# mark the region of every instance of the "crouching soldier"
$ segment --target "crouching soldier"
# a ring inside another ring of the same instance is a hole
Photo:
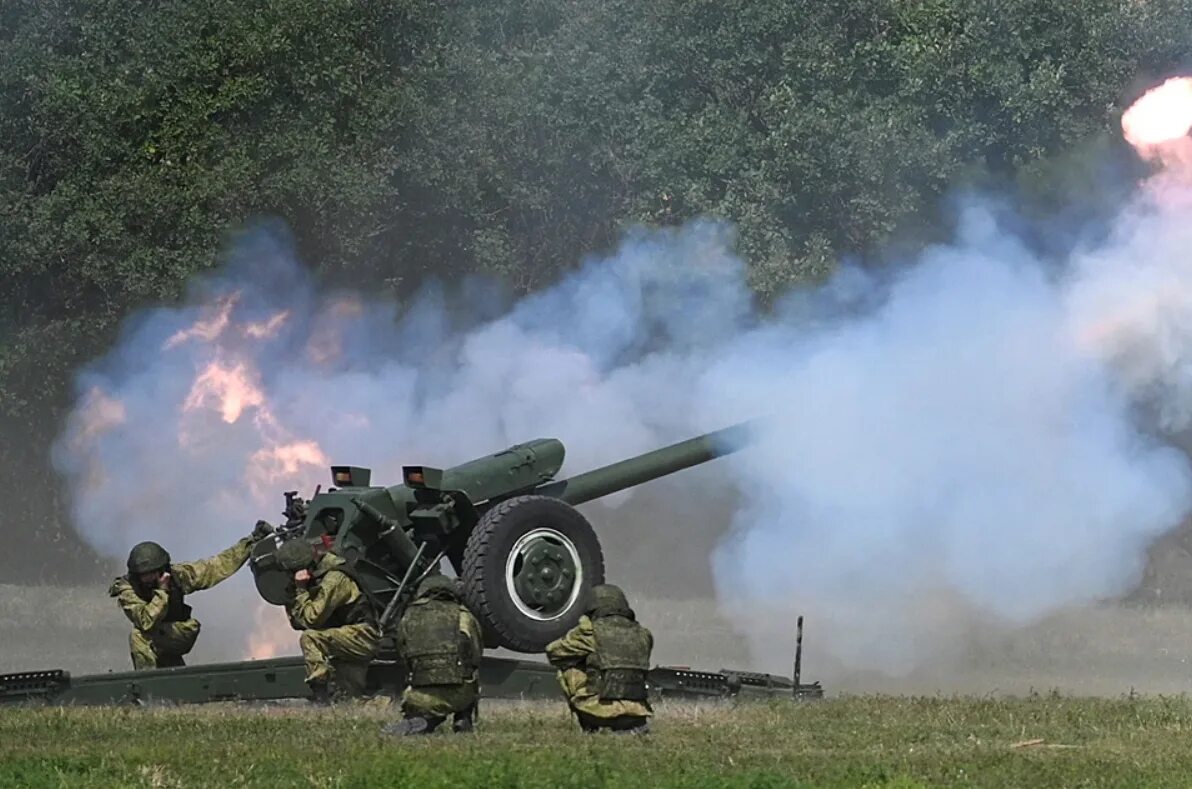
[[[595,732],[603,729],[644,734],[650,730],[648,720],[653,714],[647,698],[646,678],[653,645],[652,633],[637,622],[622,590],[615,585],[599,585],[592,588],[590,609],[572,630],[546,647],[547,659],[559,672],[559,680],[572,710],[584,732]]]
[[[286,606],[291,625],[300,630],[299,645],[305,660],[306,680],[316,704],[329,704],[333,698],[361,696],[365,691],[368,665],[376,652],[380,639],[373,612],[359,584],[350,575],[345,562],[338,556],[316,548],[301,538],[284,543],[275,555],[281,569],[294,572],[295,598]]]
[[[402,699],[403,719],[386,726],[381,730],[387,734],[402,736],[433,732],[449,715],[453,716],[453,731],[472,732],[479,698],[478,669],[483,647],[478,623],[467,607],[462,604],[455,581],[442,575],[431,575],[420,583],[414,600],[403,614],[397,630],[397,650],[408,671],[408,685]]]
[[[116,579],[108,591],[134,626],[129,642],[132,662],[135,670],[185,666],[184,656],[193,649],[200,631],[200,622],[192,616],[192,609],[184,600],[185,595],[208,589],[227,579],[245,564],[255,541],[269,533],[268,524],[260,520],[252,534],[214,557],[188,563],[172,564],[170,554],[156,542],[142,542],[133,547],[128,558],[126,575]]]

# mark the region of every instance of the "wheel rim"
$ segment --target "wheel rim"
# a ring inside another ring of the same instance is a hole
[[[578,598],[583,583],[583,569],[577,549],[571,540],[554,529],[541,527],[530,530],[517,540],[507,556],[505,577],[507,590],[515,606],[526,617],[540,621],[549,621],[559,618],[572,608]]]

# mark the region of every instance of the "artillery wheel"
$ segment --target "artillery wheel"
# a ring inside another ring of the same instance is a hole
[[[487,645],[525,652],[541,652],[549,642],[562,636],[579,621],[588,589],[604,582],[604,563],[600,545],[592,526],[582,514],[566,503],[550,497],[532,495],[515,497],[498,504],[484,514],[468,538],[463,560],[462,573],[466,601],[479,618]]]

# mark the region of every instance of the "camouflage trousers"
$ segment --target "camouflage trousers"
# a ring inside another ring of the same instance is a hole
[[[627,718],[646,719],[654,714],[647,702],[619,699],[603,700],[590,685],[587,673],[579,668],[572,668],[559,672],[558,679],[572,710],[579,714],[595,719],[611,722],[618,719]]]
[[[380,638],[377,630],[372,624],[363,623],[316,630],[305,630],[300,635],[299,644],[305,660],[307,683],[334,682],[338,691],[345,694],[356,696],[365,692],[367,668],[378,647]]]
[[[458,685],[411,687],[406,689],[402,698],[402,711],[405,716],[419,716],[442,717],[467,711],[474,706],[479,697],[478,681],[473,681]]]
[[[150,631],[133,630],[129,639],[131,658],[135,670],[174,667],[186,665],[182,657],[193,649],[200,631],[200,623],[192,618],[183,621],[163,623]]]

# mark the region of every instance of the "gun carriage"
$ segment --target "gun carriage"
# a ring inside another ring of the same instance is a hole
[[[557,481],[566,452],[557,439],[537,439],[445,470],[424,466],[404,466],[402,484],[389,487],[372,486],[370,469],[347,466],[332,467],[334,487],[304,502],[287,493],[287,523],[255,547],[250,566],[262,599],[283,606],[293,593],[291,575],[278,567],[274,555],[284,541],[300,539],[322,544],[344,559],[374,608],[383,632],[396,622],[418,581],[447,561],[460,580],[467,603],[481,622],[487,646],[534,653],[577,624],[588,588],[604,582],[604,558],[595,530],[576,506],[737,451],[748,443],[750,423],[743,423]]]

